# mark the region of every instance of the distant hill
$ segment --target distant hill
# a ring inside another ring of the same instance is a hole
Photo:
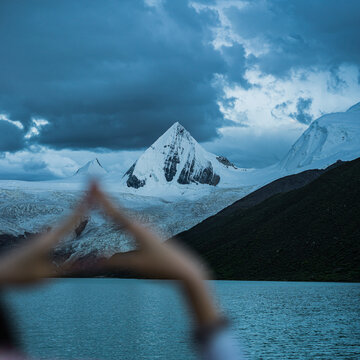
[[[208,263],[218,279],[333,281],[360,281],[360,158],[355,160],[338,164],[323,172],[306,172],[277,180],[237,202],[187,231],[180,233],[177,237],[201,255]],[[290,182],[301,183],[308,184],[294,190],[287,191]]]

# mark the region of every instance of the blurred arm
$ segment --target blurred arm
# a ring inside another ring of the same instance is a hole
[[[191,309],[194,311],[195,317],[198,325],[203,325],[210,324],[218,320],[220,316],[207,285],[204,281],[207,277],[205,266],[189,252],[178,245],[174,243],[162,242],[158,235],[128,217],[121,209],[114,205],[108,197],[93,183],[92,193],[96,200],[101,204],[108,216],[112,218],[114,222],[120,225],[133,235],[138,245],[139,250],[128,253],[116,254],[108,260],[107,265],[112,268],[116,267],[135,271],[146,277],[157,278],[175,279],[181,281],[183,291]]]
[[[133,235],[137,242],[139,250],[131,252],[116,254],[108,260],[106,267],[133,270],[146,277],[155,278],[175,279],[180,281],[184,295],[190,308],[194,314],[196,322],[196,329],[195,337],[199,347],[201,358],[205,360],[235,360],[246,359],[240,353],[237,342],[233,339],[226,320],[220,313],[215,304],[213,298],[205,280],[207,279],[207,273],[203,264],[189,252],[181,247],[173,241],[164,243],[157,235],[134,220],[130,220],[122,210],[114,205],[108,197],[93,183],[92,194],[101,205],[114,222],[120,225]]]

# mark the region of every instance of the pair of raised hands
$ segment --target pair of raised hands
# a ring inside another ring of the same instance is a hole
[[[73,231],[93,206],[100,206],[108,217],[127,231],[132,234],[138,246],[138,250],[125,253],[118,253],[103,263],[103,266],[129,270],[133,270],[147,277],[155,277],[177,279],[191,276],[195,271],[200,275],[201,267],[194,258],[183,250],[175,249],[175,245],[164,244],[157,235],[134,221],[129,219],[122,210],[112,202],[108,196],[100,189],[97,183],[92,182],[87,193],[68,217],[60,223],[51,231],[42,235],[0,260],[0,278],[4,279],[6,273],[10,281],[29,281],[44,277],[61,276],[64,271],[69,272],[74,261],[59,266],[54,265],[49,256],[51,251],[61,240],[65,236]]]
[[[69,274],[72,270],[72,261],[59,266],[54,264],[50,257],[51,251],[63,237],[72,232],[94,205],[102,207],[106,215],[132,235],[137,243],[137,250],[129,252],[116,254],[102,263],[103,268],[127,270],[133,271],[147,278],[160,278],[181,280],[185,294],[195,312],[197,318],[200,323],[206,323],[217,318],[217,313],[203,280],[207,277],[205,269],[201,262],[186,250],[179,247],[174,241],[163,243],[159,236],[128,217],[100,188],[96,182],[92,182],[85,196],[78,204],[71,214],[51,231],[40,236],[29,243],[13,251],[0,259],[0,285],[9,285],[33,282],[44,278],[59,277],[65,273]]]

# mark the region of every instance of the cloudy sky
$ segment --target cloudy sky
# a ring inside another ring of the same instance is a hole
[[[0,5],[0,41],[1,45],[0,68],[0,178],[36,180],[70,176],[80,166],[97,156],[109,171],[122,173],[136,158],[147,147],[175,122],[179,120],[207,150],[226,156],[238,165],[246,167],[264,167],[281,159],[294,141],[313,120],[325,113],[345,110],[360,100],[360,2],[356,0],[339,1],[335,0],[210,1],[136,0],[99,1],[95,0],[52,0],[23,1],[1,0]]]

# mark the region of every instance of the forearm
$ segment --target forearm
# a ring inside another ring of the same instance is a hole
[[[213,298],[204,280],[200,278],[195,278],[183,281],[185,295],[191,308],[193,311],[196,319],[194,335],[194,340],[197,346],[201,360],[245,360],[246,358],[242,351],[240,346],[229,327],[229,322],[227,318],[222,315],[214,303]]]
[[[106,195],[99,192],[95,192],[105,211],[112,218],[114,222],[120,225],[135,237],[140,248],[138,253],[126,254],[120,254],[116,257],[112,257],[108,263],[111,266],[122,266],[125,268],[127,263],[145,276],[174,279],[181,281],[183,291],[190,307],[193,311],[199,326],[210,324],[218,320],[220,316],[214,302],[211,294],[205,281],[206,274],[200,261],[185,249],[175,242],[167,243],[163,243],[158,235],[135,221],[129,219],[127,215],[120,209],[115,206]]]
[[[183,291],[190,307],[193,311],[196,317],[197,322],[199,326],[210,324],[220,318],[220,316],[216,307],[209,289],[200,270],[198,268],[199,264],[188,266],[187,262],[183,261],[183,257],[191,255],[189,254],[183,254],[180,256],[174,256],[173,252],[169,257],[173,256],[174,257],[171,268],[169,267],[169,275],[170,279],[174,268],[178,274],[178,278],[181,282]],[[141,238],[144,246],[149,240],[154,246],[154,242],[158,243],[160,239],[151,231],[134,221],[130,221],[128,217],[114,208],[112,208],[111,214],[114,221],[121,224],[137,238]],[[166,278],[168,276],[165,269],[162,275]],[[176,254],[179,254],[180,249],[176,249]]]

